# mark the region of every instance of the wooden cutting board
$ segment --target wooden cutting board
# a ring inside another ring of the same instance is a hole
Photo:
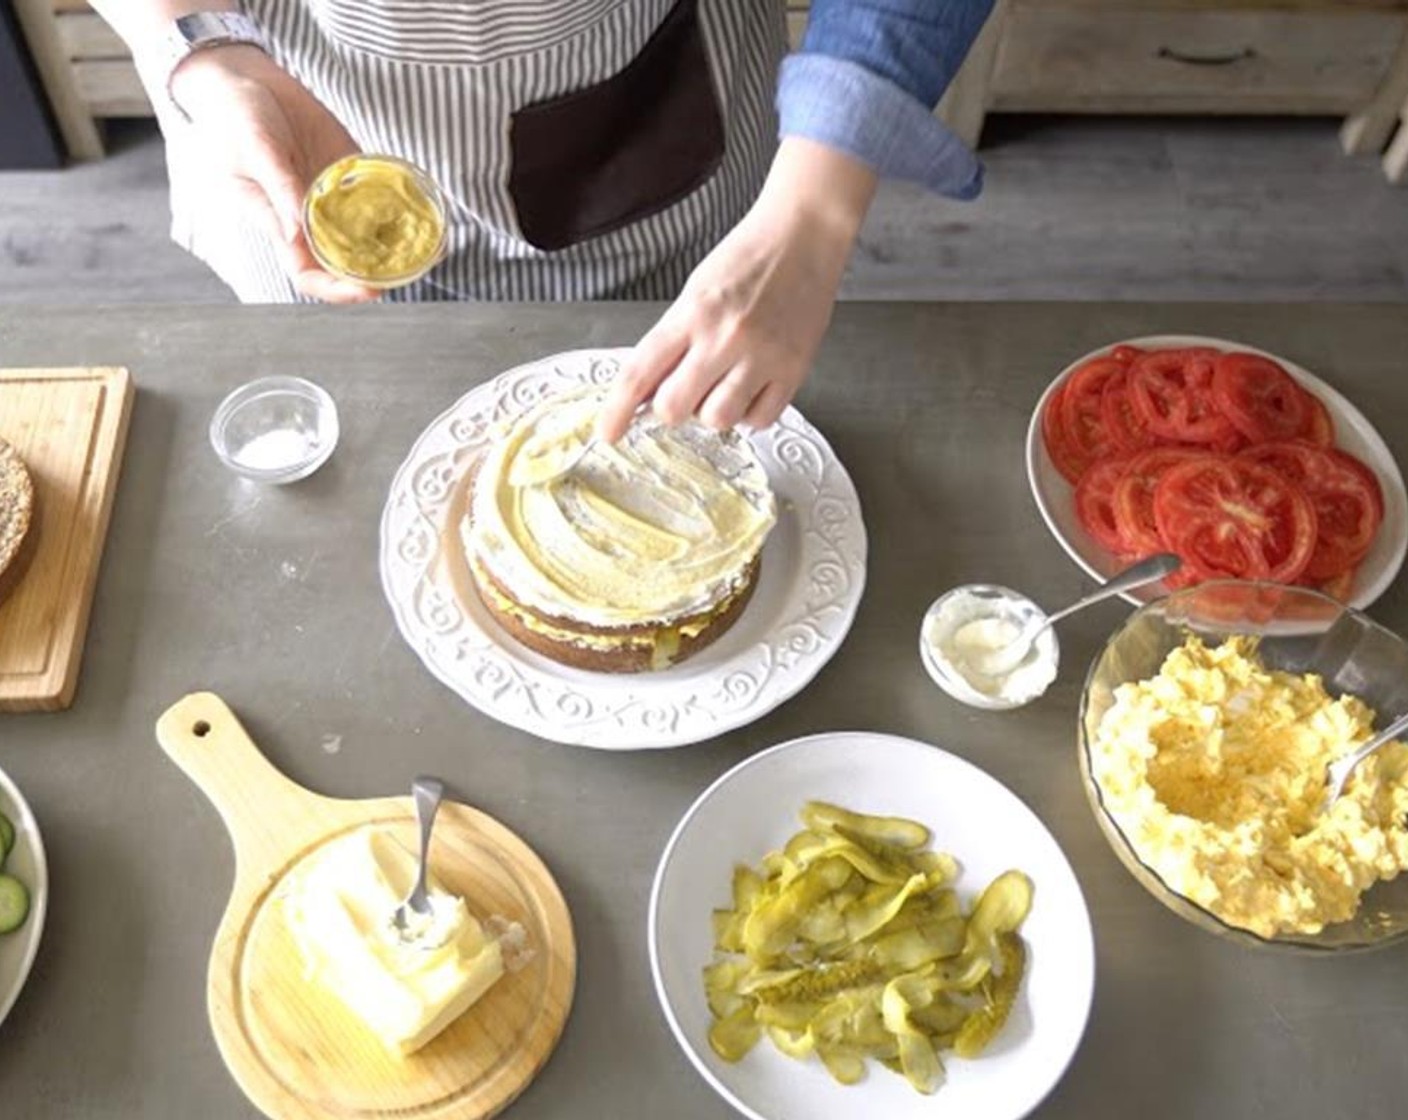
[[[409,797],[351,801],[325,798],[293,783],[269,764],[220,697],[202,692],[183,698],[156,724],[159,744],[213,802],[231,835],[235,857],[234,885],[210,955],[207,995],[211,1026],[225,1063],[251,1102],[275,1120],[479,1120],[497,1113],[523,1090],[548,1058],[564,1027],[574,992],[576,953],[569,911],[547,868],[517,836],[490,817],[458,802],[444,802],[435,822],[429,866],[448,890],[463,896],[481,922],[495,916],[520,925],[526,934],[527,953],[475,1005],[421,1050],[406,1058],[396,1057],[331,993],[310,982],[283,917],[279,893],[286,877],[330,841],[364,826],[388,827],[414,852],[417,843],[414,810]]]
[[[0,369],[0,435],[23,457],[35,485],[36,507],[22,572],[0,602],[0,711],[57,710],[70,706],[76,688],[88,618],[117,483],[133,397],[132,383],[127,370],[118,368]]]

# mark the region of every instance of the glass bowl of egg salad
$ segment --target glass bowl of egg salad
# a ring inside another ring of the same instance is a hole
[[[1408,643],[1363,614],[1313,590],[1265,583],[1217,581],[1180,591],[1137,610],[1109,640],[1089,671],[1080,711],[1080,766],[1086,792],[1103,833],[1136,879],[1176,913],[1206,930],[1247,945],[1313,953],[1367,949],[1408,938],[1408,743],[1389,743],[1360,763],[1341,798],[1326,808],[1326,767],[1408,709]]]

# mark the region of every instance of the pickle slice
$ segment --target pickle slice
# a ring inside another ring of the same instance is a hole
[[[704,976],[706,999],[712,1014],[717,1018],[726,1018],[747,1005],[740,988],[742,983],[754,967],[746,959],[725,958],[716,961],[705,967]]]
[[[830,803],[810,800],[801,809],[801,819],[808,829],[815,832],[834,831],[837,824],[858,835],[903,849],[918,849],[928,845],[931,835],[929,829],[915,821],[894,817],[882,817],[856,813]]]
[[[754,1047],[761,1035],[762,1028],[755,1018],[750,1007],[745,1005],[727,1016],[717,1019],[712,1023],[708,1033],[708,1039],[711,1047],[720,1058],[728,1062],[738,1062]]]
[[[846,882],[853,872],[844,860],[827,858],[809,866],[774,898],[768,899],[765,893],[744,923],[743,940],[745,952],[756,960],[768,959],[781,955],[792,941],[795,932],[809,909]]]
[[[757,988],[755,994],[760,1003],[782,1003],[817,1000],[851,988],[870,983],[880,975],[881,970],[877,964],[864,960],[795,971],[776,982]]]
[[[744,864],[739,864],[735,866],[732,882],[733,909],[740,914],[748,914],[766,887],[766,880],[751,868]]]
[[[918,975],[908,974],[892,979],[883,990],[882,1011],[884,1026],[896,1036],[901,1071],[912,1087],[926,1095],[935,1092],[944,1074],[942,1063],[929,1037],[911,1015],[912,1010],[927,1006],[933,999],[932,990]]]
[[[864,1058],[855,1052],[841,1047],[827,1047],[817,1046],[816,1052],[828,1071],[835,1080],[844,1085],[857,1084],[865,1078],[866,1072]]]
[[[819,1002],[759,1003],[755,1006],[754,1013],[758,1021],[765,1026],[773,1026],[792,1031],[806,1031],[825,1007]]]
[[[934,995],[932,1001],[923,1007],[911,1008],[910,1015],[912,1020],[935,1040],[956,1035],[973,1014],[971,1007],[956,1001],[941,991]]]
[[[934,961],[956,956],[963,951],[966,938],[966,923],[963,918],[955,916],[917,922],[894,932],[886,931],[873,942],[871,950],[874,959],[889,972],[914,971]]]
[[[926,882],[925,875],[913,875],[903,884],[897,888],[885,883],[876,883],[844,913],[847,938],[852,942],[857,942],[869,937],[884,927],[897,915],[907,899],[917,891],[922,890]]]
[[[986,1003],[970,1015],[959,1030],[954,1043],[955,1053],[964,1058],[974,1058],[980,1055],[1002,1029],[1015,1003],[1025,969],[1025,944],[1016,933],[1005,932],[997,935],[1002,972],[989,977],[984,983]]]
[[[1000,875],[984,889],[973,909],[969,924],[969,947],[975,949],[980,946],[994,953],[992,942],[999,934],[1013,932],[1018,929],[1030,911],[1033,894],[1032,881],[1021,871],[1009,870]]]
[[[815,1050],[815,1040],[810,1029],[805,1027],[799,1030],[791,1030],[784,1027],[770,1025],[765,1028],[769,1038],[778,1049],[787,1056],[796,1059],[807,1059]]]

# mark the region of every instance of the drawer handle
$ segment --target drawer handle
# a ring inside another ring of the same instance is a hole
[[[1256,51],[1248,46],[1232,53],[1205,55],[1186,54],[1169,47],[1160,47],[1157,53],[1158,57],[1190,65],[1205,66],[1225,66],[1256,58]]]

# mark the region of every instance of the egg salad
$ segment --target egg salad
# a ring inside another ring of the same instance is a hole
[[[1259,660],[1255,638],[1233,637],[1214,647],[1191,635],[1150,679],[1120,685],[1093,735],[1090,764],[1107,808],[1141,859],[1173,890],[1232,924],[1268,938],[1287,933],[1310,934],[1355,915],[1363,893],[1378,880],[1391,879],[1408,866],[1408,745],[1390,742],[1360,764],[1341,799],[1322,812],[1327,764],[1371,738],[1375,713],[1356,696],[1331,697],[1319,676],[1268,670]]]

